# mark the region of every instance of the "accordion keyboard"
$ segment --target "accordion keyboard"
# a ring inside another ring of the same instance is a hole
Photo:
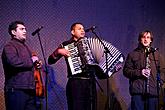
[[[77,74],[82,72],[81,66],[82,64],[81,65],[81,60],[79,56],[78,55],[78,50],[76,46],[74,46],[74,43],[72,43],[63,47],[68,50],[71,54],[71,55],[72,56],[68,57],[68,61],[71,71],[72,75]]]

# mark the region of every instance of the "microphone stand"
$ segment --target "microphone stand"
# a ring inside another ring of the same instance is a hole
[[[106,68],[107,82],[107,98],[108,110],[110,110],[110,92],[109,89],[110,91],[109,85],[108,72],[108,53],[111,57],[112,55],[109,50],[104,44],[97,34],[96,35],[96,31],[95,33],[93,29],[92,28],[92,32],[98,39],[103,46],[104,48],[105,57],[106,59],[105,58],[106,62]],[[105,106],[105,108],[106,108],[106,107]]]
[[[42,53],[42,55],[44,59],[45,67],[46,74],[45,85],[45,90],[46,88],[45,92],[47,93],[45,93],[46,97],[45,95],[46,99],[46,110],[48,110],[48,92],[47,94],[48,86],[48,71],[47,64],[44,52],[43,47],[41,42],[40,33],[38,31],[37,34],[39,41]]]
[[[158,110],[160,109],[160,105],[159,96],[159,92],[161,84],[160,70],[160,65],[156,63],[155,55],[153,51],[152,53],[154,60],[155,65],[157,72],[156,76],[157,84],[157,90],[158,100],[157,98],[158,102]]]

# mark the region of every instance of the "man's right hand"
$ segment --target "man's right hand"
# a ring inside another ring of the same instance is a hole
[[[67,49],[63,48],[59,48],[61,49],[58,49],[57,53],[62,55],[66,57],[70,57],[70,53]]]

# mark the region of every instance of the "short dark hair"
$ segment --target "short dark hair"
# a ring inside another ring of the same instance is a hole
[[[75,29],[74,28],[77,24],[84,25],[82,23],[78,22],[72,24],[70,29],[71,31]]]
[[[13,37],[14,36],[11,31],[14,30],[16,30],[18,24],[20,24],[24,25],[25,24],[21,21],[14,21],[10,23],[8,29],[8,33]]]
[[[151,40],[153,43],[153,33],[151,31],[147,30],[143,31],[139,33],[138,41],[141,42],[141,38],[143,37],[145,33],[150,33],[151,35]]]

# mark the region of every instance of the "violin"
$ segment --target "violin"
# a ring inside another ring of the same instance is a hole
[[[41,61],[38,61],[34,62],[34,68],[35,66],[34,70],[34,74],[35,84],[36,88],[35,86],[36,90],[36,96],[40,97],[44,97],[45,95],[45,89],[43,75],[42,66],[41,62],[42,63]],[[37,55],[33,53],[33,57],[35,55]]]

